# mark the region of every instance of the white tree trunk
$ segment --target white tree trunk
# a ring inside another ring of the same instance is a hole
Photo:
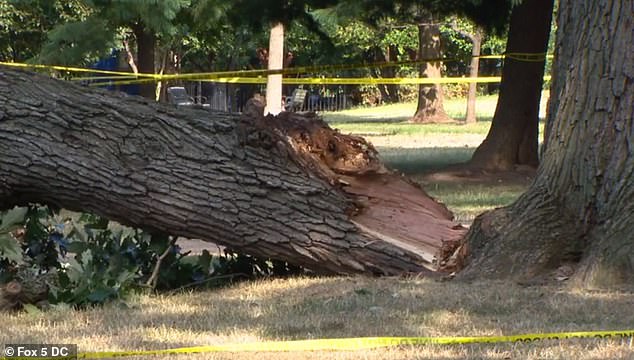
[[[268,70],[283,68],[284,48],[283,50],[284,40],[284,27],[282,23],[278,23],[272,26],[270,36],[269,47]],[[278,115],[282,110],[282,74],[277,74],[275,75],[269,75],[267,80],[266,99],[266,105],[264,114]]]

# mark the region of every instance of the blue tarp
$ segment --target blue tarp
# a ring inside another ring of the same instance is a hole
[[[119,55],[120,51],[114,48],[109,56],[101,59],[97,62],[90,66],[91,69],[113,71],[122,71],[119,68]],[[104,88],[114,91],[122,91],[127,93],[131,95],[139,95],[139,84],[128,84],[126,85],[112,85],[104,86]]]

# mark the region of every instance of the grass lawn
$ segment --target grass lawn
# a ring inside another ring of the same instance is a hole
[[[215,291],[187,292],[169,296],[138,296],[128,301],[127,305],[115,304],[81,311],[58,309],[43,313],[0,314],[0,343],[76,343],[82,351],[113,351],[170,348],[277,340],[387,336],[464,336],[509,335],[526,333],[631,328],[634,323],[634,294],[614,292],[589,292],[551,287],[522,287],[514,284],[493,282],[459,283],[410,278],[328,277],[309,278],[302,277],[243,283]],[[631,340],[572,339],[568,340],[550,340],[528,343],[405,346],[372,350],[292,352],[286,353],[225,353],[135,357],[139,359],[300,359],[578,359],[625,359],[634,357]]]
[[[83,310],[56,308],[43,312],[0,314],[0,343],[78,343],[80,351],[144,350],[278,340],[387,336],[478,336],[567,331],[622,330],[634,327],[634,293],[613,291],[588,291],[568,287],[544,286],[523,287],[513,283],[485,281],[467,283],[455,281],[442,282],[417,278],[374,278],[358,277],[301,277],[246,282],[214,291],[184,292],[171,296],[139,294],[123,303],[114,303],[101,307]],[[459,125],[414,125],[399,123],[411,115],[411,104],[353,110],[324,116],[334,125],[349,132],[379,131],[383,134],[371,136],[385,162],[423,182],[420,172],[467,160],[477,144],[471,137],[484,137],[490,122],[485,120],[471,127]],[[634,349],[631,338],[621,339],[588,339],[550,340],[527,343],[495,343],[487,344],[404,346],[371,350],[268,353],[217,353],[134,357],[138,359],[300,359],[552,359],[634,359]],[[525,185],[506,183],[474,184],[450,182],[432,182],[425,185],[426,190],[447,204],[457,215],[460,221],[469,222],[479,212],[511,203],[525,189]],[[488,101],[486,118],[490,118],[494,101],[487,97],[481,102]],[[447,101],[448,110],[454,109],[453,101]],[[472,141],[476,144],[457,145],[464,141]]]

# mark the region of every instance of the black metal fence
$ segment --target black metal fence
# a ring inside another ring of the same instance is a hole
[[[205,82],[188,82],[183,85],[186,89],[188,94],[194,99],[196,104],[209,104],[204,106],[213,110],[232,112],[241,112],[247,101],[257,93],[265,95],[265,85],[238,84]],[[303,88],[308,91],[302,106],[298,107],[298,111],[312,111],[316,112],[337,111],[347,109],[353,105],[348,87],[340,85],[312,87],[308,87],[283,85],[283,96],[290,97],[294,89],[299,88]]]

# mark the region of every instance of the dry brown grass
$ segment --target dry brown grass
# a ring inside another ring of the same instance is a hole
[[[552,287],[523,287],[509,283],[487,282],[468,283],[456,282],[438,282],[426,279],[370,278],[363,277],[298,278],[252,282],[214,291],[184,293],[172,296],[139,296],[129,301],[128,306],[113,305],[80,311],[59,309],[40,314],[0,314],[0,343],[28,342],[33,343],[77,343],[81,351],[105,351],[155,349],[258,341],[373,336],[451,336],[504,335],[538,332],[626,329],[634,326],[634,294],[625,292],[590,292]],[[631,340],[574,339],[541,341],[529,344],[485,344],[441,346],[433,345],[347,352],[238,353],[179,355],[183,359],[389,359],[597,359],[634,358]]]

